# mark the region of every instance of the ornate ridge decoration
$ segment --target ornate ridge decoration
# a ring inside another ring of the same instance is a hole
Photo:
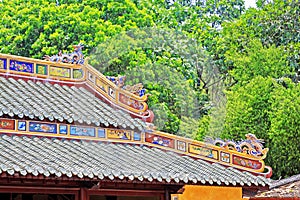
[[[240,153],[247,154],[256,158],[264,159],[266,156],[269,149],[268,148],[264,148],[262,139],[257,139],[257,137],[253,134],[248,134],[244,135],[246,136],[246,140],[244,140],[237,142],[230,140],[225,141],[221,139],[218,139],[206,138],[205,142],[215,145],[228,150],[236,151]]]
[[[84,56],[82,52],[84,45],[80,43],[77,45],[73,45],[74,51],[71,53],[62,53],[61,51],[56,55],[51,56],[45,55],[44,58],[45,60],[55,62],[59,62],[72,64],[76,64],[83,65],[84,63]]]
[[[140,83],[133,85],[134,86],[127,85],[122,88],[132,93],[141,97],[145,95],[145,91],[147,91],[143,88],[143,84],[141,83]]]
[[[218,139],[213,141],[213,144],[193,140],[173,135],[158,131],[156,131],[154,125],[148,122],[145,130],[133,130],[110,128],[106,128],[97,126],[82,124],[74,124],[51,122],[40,121],[20,119],[14,119],[0,118],[0,133],[18,134],[22,134],[40,136],[66,138],[84,140],[105,141],[132,144],[146,145],[192,157],[196,159],[202,159],[211,162],[216,162],[226,166],[235,168],[265,176],[266,177],[270,177],[272,173],[272,169],[264,164],[264,160],[267,150],[261,146],[263,153],[261,156],[251,154],[250,150],[243,152],[238,151],[234,148],[231,140],[229,143]],[[247,139],[239,143],[239,145],[247,144],[245,147],[261,145],[262,141],[258,139],[252,134],[247,134]],[[221,142],[223,146],[218,146]],[[267,173],[263,171],[267,169]]]
[[[61,63],[76,64],[82,65],[85,63],[84,56],[82,52],[84,45],[80,43],[77,45],[73,45],[74,51],[71,53],[62,53],[62,51],[61,51],[56,55],[51,56],[47,55],[44,56],[44,59],[48,61]],[[126,76],[120,76],[120,75],[116,77],[114,76],[106,76],[106,78],[110,80],[112,82],[117,86],[136,95],[141,97],[145,95],[145,90],[142,83],[139,83],[132,86],[128,85],[124,86],[126,78]]]

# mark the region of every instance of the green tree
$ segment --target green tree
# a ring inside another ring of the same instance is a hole
[[[300,135],[299,129],[300,125],[300,95],[300,85],[291,83],[291,80],[287,79],[280,80],[281,84],[276,86],[273,91],[271,95],[271,100],[272,104],[271,107],[270,120],[271,124],[269,132],[270,142],[270,152],[267,158],[268,163],[273,169],[275,173],[275,178],[283,177],[287,177],[291,175],[300,173],[300,145],[299,141]]]
[[[258,76],[242,87],[239,87],[232,91],[229,91],[227,95],[228,100],[226,120],[224,130],[221,136],[224,138],[228,138],[238,140],[248,133],[253,133],[259,138],[264,139],[265,143],[265,147],[269,148],[269,152],[266,160],[266,164],[272,166],[274,173],[273,178],[286,177],[300,172],[299,163],[300,156],[298,139],[299,137],[299,121],[300,117],[299,110],[300,93],[298,84],[292,83],[290,79],[280,79],[276,80],[271,78],[265,78]]]
[[[288,64],[287,68],[291,68],[297,71],[299,68],[299,42],[300,34],[298,30],[300,25],[299,12],[299,7],[296,1],[288,0],[286,1],[274,0],[274,2],[267,4],[259,9],[249,9],[234,22],[223,23],[223,30],[213,39],[216,46],[211,52],[214,58],[215,62],[218,66],[221,72],[226,73],[234,68],[235,68],[234,61],[230,59],[237,54],[245,54],[250,49],[248,44],[254,41],[259,40],[264,48],[280,48],[284,50],[287,57]],[[229,53],[232,56],[228,56]]]
[[[252,79],[249,83],[242,87],[238,87],[235,89],[227,92],[227,108],[226,121],[223,134],[222,135],[223,138],[231,138],[237,140],[240,138],[244,138],[245,134],[251,133],[255,135],[260,138],[267,139],[267,134],[269,130],[270,126],[270,120],[269,113],[271,105],[270,99],[270,95],[273,90],[274,84],[274,80],[271,78],[264,78],[259,76]]]
[[[205,114],[205,110],[200,109],[207,100],[204,90],[199,87],[197,77],[200,69],[204,81],[208,73],[204,73],[203,66],[207,65],[204,51],[199,47],[195,41],[188,38],[182,33],[166,29],[161,29],[151,28],[149,29],[137,29],[123,33],[99,45],[92,57],[91,64],[97,68],[103,73],[109,75],[126,74],[127,80],[127,84],[133,85],[142,82],[147,90],[151,95],[148,102],[150,108],[154,111],[156,118],[155,124],[161,130],[180,135],[193,135],[191,132],[183,131],[183,126],[179,126],[183,119],[189,118],[197,121],[200,115]],[[197,124],[190,124],[190,126],[198,127]],[[193,127],[190,131],[195,129]]]
[[[235,51],[227,51],[225,55],[226,60],[230,60],[233,64],[233,69],[228,72],[234,80],[241,84],[249,82],[252,79],[258,76],[267,77],[279,78],[284,76],[290,74],[292,70],[288,65],[287,59],[287,55],[282,47],[278,47],[272,46],[268,47],[264,47],[260,41],[256,40],[252,40],[245,47],[244,51],[239,53]]]

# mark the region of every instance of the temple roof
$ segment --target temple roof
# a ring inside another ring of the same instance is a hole
[[[140,89],[134,93],[124,90],[120,84],[120,78],[113,76],[113,82],[85,62],[81,65],[46,61],[15,56],[0,54],[0,173],[2,177],[6,175],[10,177],[28,177],[49,178],[69,180],[92,180],[129,181],[168,184],[228,185],[233,186],[266,187],[270,184],[271,168],[265,165],[263,160],[266,156],[268,151],[254,135],[248,134],[247,139],[239,143],[218,140],[205,143],[153,130],[153,124],[148,125],[144,121],[153,122],[153,113],[149,110],[146,102],[148,97]]]
[[[135,180],[140,181],[154,182],[177,183],[202,184],[215,185],[266,186],[271,181],[261,176],[255,176],[248,172],[242,172],[231,167],[227,168],[217,163],[212,164],[206,161],[199,159],[194,159],[188,156],[182,156],[176,153],[142,145],[119,144],[113,143],[78,140],[72,140],[30,136],[10,135],[0,134],[0,171],[13,176],[25,176],[30,175],[37,176],[42,175],[46,177],[68,177],[87,178],[93,180],[100,180],[104,179],[115,180],[120,180],[125,179],[129,181]]]
[[[33,119],[54,121],[55,120],[61,122],[65,121],[69,123],[84,123],[89,125],[92,124],[98,126],[108,127],[110,126],[118,128],[129,129],[144,130],[145,124],[142,120],[132,118],[128,113],[111,107],[102,101],[89,91],[83,87],[54,84],[50,84],[49,82],[34,81],[30,80],[26,81],[22,79],[17,79],[0,77],[0,116],[7,114],[11,117],[17,117],[21,118],[26,117]]]

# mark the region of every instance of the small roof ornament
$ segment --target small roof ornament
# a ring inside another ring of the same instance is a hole
[[[83,65],[84,63],[84,56],[82,52],[82,50],[84,47],[85,46],[81,43],[77,44],[79,45],[73,45],[74,51],[71,53],[62,53],[61,49],[57,55],[55,55],[51,56],[47,55],[44,56],[44,59],[50,61],[55,62],[59,62],[71,64],[76,64]]]

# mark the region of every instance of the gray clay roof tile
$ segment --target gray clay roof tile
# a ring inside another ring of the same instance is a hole
[[[247,172],[242,172],[231,167],[227,168],[219,164],[212,164],[202,160],[179,155],[175,153],[166,152],[162,150],[145,146],[87,141],[68,140],[55,138],[34,137],[24,136],[10,136],[3,134],[0,137],[0,172],[5,172],[11,175],[18,172],[24,176],[31,173],[34,177],[39,175],[60,177],[65,175],[66,177],[93,178],[102,179],[107,178],[112,180],[128,178],[130,180],[168,182],[177,182],[199,184],[203,184],[259,186],[269,185],[270,180],[259,176],[255,176]]]
[[[17,116],[21,118],[25,116],[31,119],[43,120],[47,119],[51,121],[56,120],[63,122],[64,120],[70,123],[75,122],[98,125],[102,124],[105,126],[111,126],[124,129],[133,129],[141,131],[145,129],[145,123],[139,119],[134,119],[128,114],[120,110],[112,108],[83,87],[79,87],[55,84],[50,84],[49,82],[43,83],[39,81],[34,82],[31,80],[26,81],[21,79],[16,80],[12,78],[5,79],[7,78],[0,77],[0,116],[6,114],[12,117]]]

